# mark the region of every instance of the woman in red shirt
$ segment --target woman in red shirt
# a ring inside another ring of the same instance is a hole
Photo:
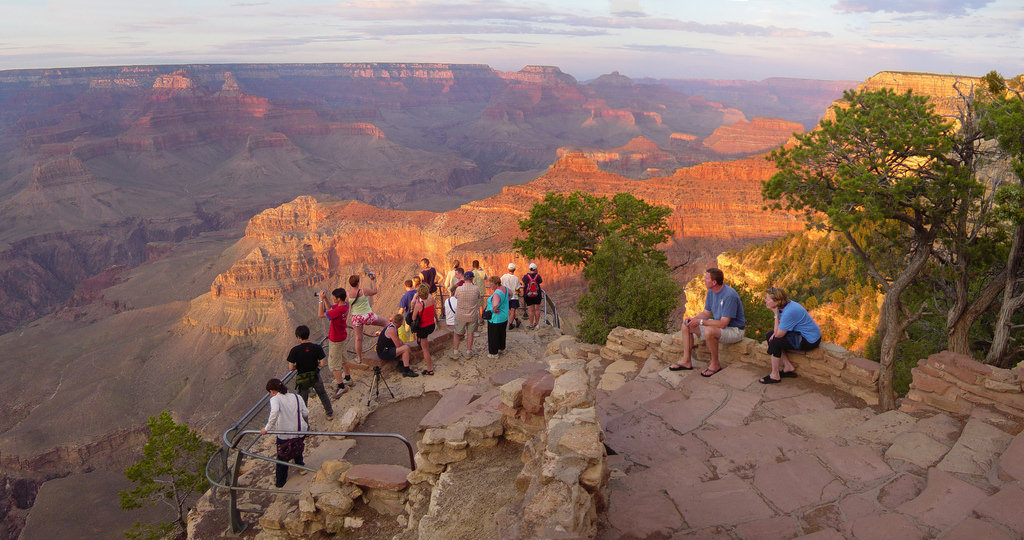
[[[430,285],[421,282],[413,303],[412,314],[414,322],[419,318],[419,323],[415,328],[416,339],[422,350],[426,369],[422,370],[422,375],[434,375],[428,337],[436,329],[435,318],[435,301],[430,292]]]

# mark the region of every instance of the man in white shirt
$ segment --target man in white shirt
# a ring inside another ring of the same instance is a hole
[[[516,317],[516,312],[519,305],[519,300],[517,294],[518,290],[522,287],[522,283],[519,277],[514,274],[517,266],[513,263],[508,263],[508,272],[500,277],[502,285],[506,287],[509,291],[509,329],[517,328],[522,324]]]

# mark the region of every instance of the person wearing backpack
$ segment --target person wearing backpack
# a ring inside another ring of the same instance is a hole
[[[308,406],[309,389],[313,389],[323,405],[328,422],[333,419],[333,409],[319,374],[320,368],[325,366],[326,354],[320,345],[309,342],[310,330],[306,325],[300,325],[295,330],[295,336],[300,342],[290,350],[287,359],[290,370],[296,371],[295,382],[296,392]]]
[[[523,296],[528,315],[529,322],[527,327],[531,329],[536,328],[539,324],[540,311],[539,307],[542,301],[543,295],[543,291],[541,288],[542,279],[537,270],[538,268],[536,263],[529,263],[529,272],[525,274],[522,279],[523,287]]]

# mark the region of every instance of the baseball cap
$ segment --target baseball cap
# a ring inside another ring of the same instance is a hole
[[[529,265],[529,269],[532,270],[537,270],[537,264],[531,262]]]
[[[514,270],[516,269],[516,265],[513,263],[509,263],[508,266],[508,270]]]
[[[468,280],[472,280],[474,276],[473,272],[472,271],[468,271],[464,273],[464,279]]]

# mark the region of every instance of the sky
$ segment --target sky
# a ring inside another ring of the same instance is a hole
[[[1024,0],[593,0],[452,0],[257,1],[169,0],[158,2],[132,0],[0,0],[0,70],[13,69],[136,64],[366,62],[417,62],[482,63],[507,72],[528,65],[555,65],[583,82],[614,70],[630,77],[732,79],[759,80],[770,76],[860,81],[884,69],[980,76],[994,69],[1007,76],[1024,73]]]

